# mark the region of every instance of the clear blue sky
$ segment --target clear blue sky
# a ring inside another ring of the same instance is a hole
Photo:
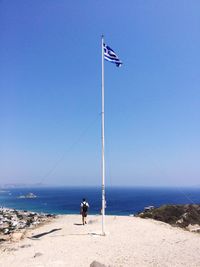
[[[101,34],[104,32],[106,43],[114,49],[124,64],[120,69],[105,61],[105,91],[106,184],[111,185],[179,186],[200,184],[200,17],[200,0],[154,1],[134,0],[120,1],[84,0],[79,1],[51,0],[21,0],[13,1],[0,0],[0,157],[0,183],[24,183],[28,184],[41,183],[53,185],[101,185],[101,179],[101,85]]]

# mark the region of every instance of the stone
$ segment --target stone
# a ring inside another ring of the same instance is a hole
[[[90,267],[105,267],[107,266],[99,262],[95,261],[93,261],[90,265]]]
[[[3,232],[5,233],[3,234],[9,234],[10,232],[11,231],[7,228],[5,228]]]
[[[182,218],[178,220],[177,219],[176,224],[182,224],[183,222],[183,218]]]
[[[31,244],[24,244],[26,245],[21,245],[20,248],[26,248],[31,247]]]
[[[189,224],[187,227],[187,231],[188,230],[191,232],[195,232],[200,233],[200,225],[197,224],[193,225]]]
[[[42,256],[42,253],[38,252],[36,254],[35,252],[34,258],[37,257]]]

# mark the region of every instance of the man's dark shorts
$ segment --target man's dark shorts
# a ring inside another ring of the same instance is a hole
[[[87,217],[87,212],[82,212],[82,217]]]

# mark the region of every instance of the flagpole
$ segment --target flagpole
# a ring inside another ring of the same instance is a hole
[[[105,146],[104,129],[104,37],[102,34],[102,114],[101,112],[102,116],[101,115],[102,119],[102,235],[105,236],[105,154],[104,156],[105,150]]]

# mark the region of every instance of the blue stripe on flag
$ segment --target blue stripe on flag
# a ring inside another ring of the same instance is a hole
[[[122,64],[122,63],[114,51],[108,46],[104,44],[104,59],[113,63],[117,65],[116,66],[120,67]]]

